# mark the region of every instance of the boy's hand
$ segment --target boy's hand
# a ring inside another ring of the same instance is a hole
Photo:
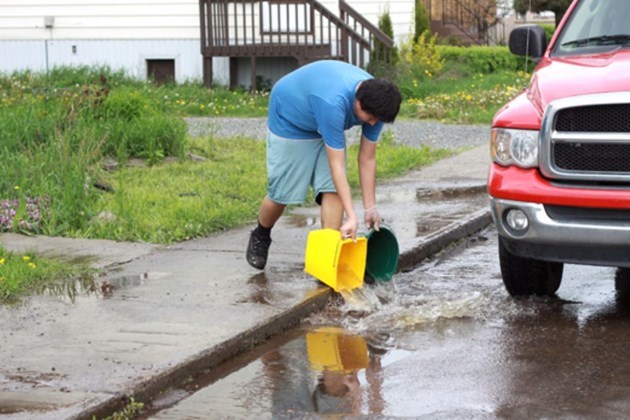
[[[358,222],[356,218],[349,218],[341,227],[340,232],[343,239],[353,238],[351,239],[356,242],[358,227]]]
[[[377,231],[379,231],[380,225],[382,221],[380,214],[375,206],[370,209],[364,211],[364,220],[365,224],[368,229],[372,228]]]

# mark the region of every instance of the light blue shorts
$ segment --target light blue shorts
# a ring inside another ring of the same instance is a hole
[[[277,203],[287,205],[304,203],[310,185],[313,189],[317,202],[321,200],[320,193],[336,192],[330,172],[324,141],[320,138],[310,140],[296,139],[289,139],[278,136],[268,131],[267,140],[267,148],[268,198]]]

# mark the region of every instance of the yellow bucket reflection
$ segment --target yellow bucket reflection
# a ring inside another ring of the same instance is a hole
[[[311,369],[318,371],[330,370],[329,371],[353,372],[368,367],[368,351],[367,344],[362,337],[355,335],[349,335],[344,329],[333,327],[322,327],[306,334],[307,351]]]

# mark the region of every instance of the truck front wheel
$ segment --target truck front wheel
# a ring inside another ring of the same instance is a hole
[[[501,271],[504,284],[509,294],[513,296],[527,296],[531,295],[546,296],[554,296],[560,285],[562,277],[564,264],[559,262],[550,262],[527,258],[520,257],[510,253],[504,243],[504,239],[499,236],[499,254]]]
[[[615,273],[615,288],[618,296],[625,298],[630,297],[630,268],[626,267],[618,267]]]

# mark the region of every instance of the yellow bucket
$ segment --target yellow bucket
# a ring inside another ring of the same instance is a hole
[[[358,236],[356,243],[349,239],[343,240],[339,231],[332,229],[312,230],[308,236],[305,255],[305,271],[332,288],[337,292],[341,290],[350,290],[363,286],[367,252],[367,238]]]
[[[332,327],[322,327],[306,334],[307,353],[310,365],[313,370],[319,371],[328,370],[332,371],[351,372],[368,367],[368,351],[367,344],[362,337],[355,335],[348,335],[343,329]]]

